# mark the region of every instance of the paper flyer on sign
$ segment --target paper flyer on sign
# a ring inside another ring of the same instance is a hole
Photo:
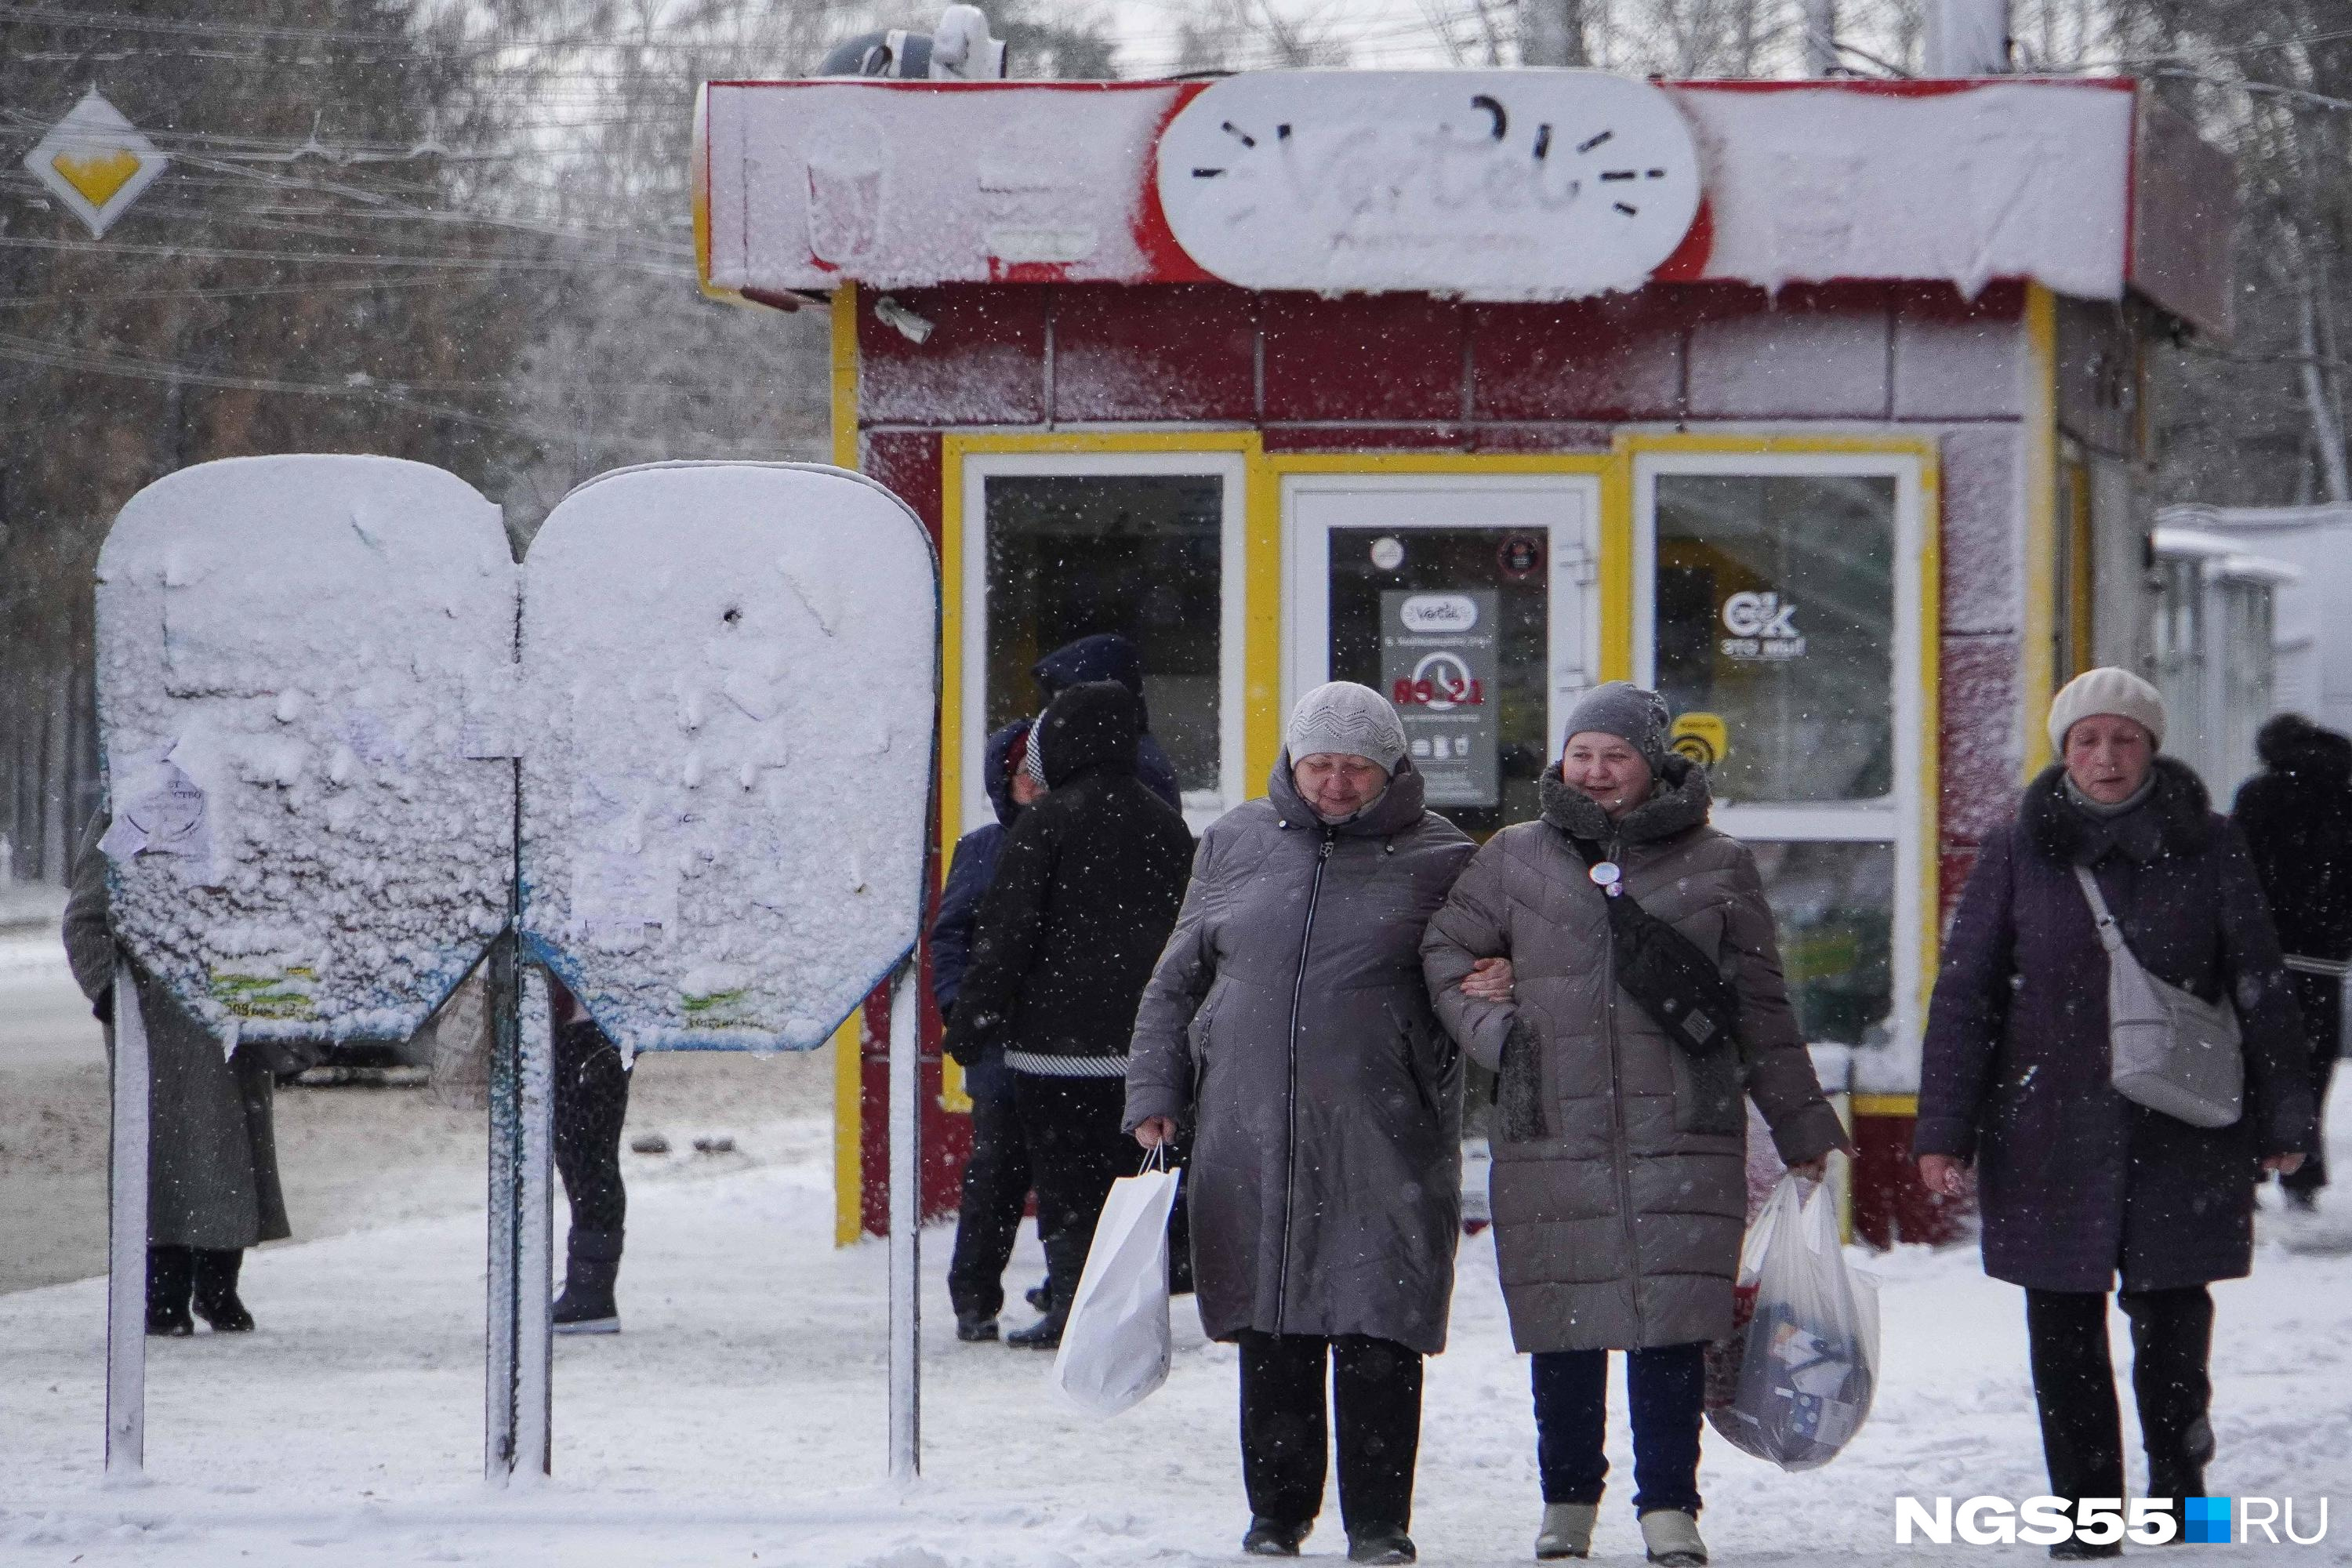
[[[215,883],[212,823],[205,792],[185,771],[171,761],[149,758],[116,771],[116,777],[130,781],[132,791],[116,809],[109,829],[100,841],[101,849],[119,863],[145,852],[184,858],[188,879],[201,886]]]

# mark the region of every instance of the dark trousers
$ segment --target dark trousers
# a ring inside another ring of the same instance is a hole
[[[1241,1443],[1246,1493],[1254,1517],[1304,1526],[1320,1511],[1328,1458],[1325,1389],[1327,1359],[1331,1366],[1330,1398],[1337,1422],[1339,1493],[1343,1523],[1350,1534],[1379,1525],[1410,1530],[1423,1381],[1422,1356],[1401,1343],[1360,1334],[1327,1337],[1241,1331]]]
[[[997,1052],[965,1069],[965,1087],[971,1102],[971,1148],[961,1175],[959,1218],[949,1277],[950,1299],[958,1316],[997,1317],[1003,1305],[1003,1276],[1008,1264],[1031,1187],[1030,1161],[1015,1103],[1015,1076]]]
[[[2052,1494],[2070,1500],[2126,1497],[2119,1413],[2110,1352],[2105,1294],[2027,1290],[2026,1295],[2032,1368]],[[2208,1289],[2200,1286],[2162,1291],[2124,1292],[2117,1299],[2130,1321],[2134,1353],[2133,1382],[2150,1472],[2147,1497],[2202,1496],[2202,1467],[2211,1451],[2209,1368],[2213,1308]]]
[[[553,1156],[572,1213],[568,1254],[580,1258],[618,1260],[625,1215],[625,1193],[620,1171],[620,1144],[628,1102],[630,1073],[616,1046],[589,1021],[557,1027],[553,1053]]]
[[[1702,1504],[1696,1483],[1705,1382],[1703,1344],[1694,1343],[1626,1352],[1631,1420],[1635,1451],[1635,1511],[1675,1510],[1697,1513]],[[1532,1371],[1539,1472],[1545,1503],[1598,1504],[1609,1466],[1605,1456],[1607,1351],[1536,1352]]]
[[[1036,1195],[1038,1229],[1045,1251],[1055,1313],[1066,1313],[1080,1279],[1099,1213],[1116,1180],[1139,1169],[1142,1151],[1120,1128],[1125,1104],[1125,1079],[1064,1077],[1015,1072],[1014,1100]]]
[[[2280,1177],[2281,1185],[2292,1193],[2315,1193],[2328,1184],[2325,1153],[2325,1113],[2330,1084],[2342,1043],[2344,982],[2331,977],[2289,973],[2311,1044],[2310,1076],[2315,1090],[2318,1121],[2313,1150],[2296,1173]]]

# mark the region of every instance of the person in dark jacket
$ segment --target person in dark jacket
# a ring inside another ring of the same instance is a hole
[[[1460,1226],[1461,1058],[1433,1013],[1419,962],[1420,935],[1475,847],[1425,801],[1402,723],[1385,697],[1359,684],[1334,681],[1306,694],[1293,713],[1265,796],[1228,812],[1204,834],[1181,917],[1138,1011],[1125,1117],[1139,1143],[1157,1148],[1193,1123],[1194,1279],[1204,1331],[1240,1343],[1243,1468],[1253,1519],[1243,1545],[1251,1554],[1295,1556],[1321,1508],[1328,1461],[1327,1367],[1337,1430],[1341,1509],[1351,1556],[1361,1562],[1411,1562],[1411,1508],[1420,1427],[1423,1358],[1444,1350]]]
[[[1040,751],[1047,795],[1022,812],[1007,832],[992,884],[982,899],[970,961],[948,1029],[947,1049],[967,1067],[998,1048],[1014,1075],[1014,1101],[1028,1148],[1053,1295],[1044,1318],[1007,1341],[1031,1349],[1057,1347],[1101,1207],[1117,1178],[1135,1166],[1135,1150],[1121,1131],[1129,1045],[1139,999],[1173,925],[1189,870],[1192,841],[1181,817],[1135,776],[1141,702],[1117,681],[1074,685],[1058,695],[1031,732],[1030,746]]]
[[[2165,717],[2156,689],[2126,670],[2098,668],[2070,682],[2053,703],[2048,730],[2062,760],[2030,784],[2014,822],[1984,843],[1948,934],[1927,1026],[1915,1149],[1929,1189],[1958,1197],[1967,1164],[1977,1165],[1985,1271],[2024,1289],[2032,1367],[2052,1493],[2070,1500],[2126,1496],[2119,1416],[2108,1346],[2106,1294],[2121,1278],[2120,1302],[2133,1327],[2134,1376],[2152,1499],[2205,1495],[2204,1466],[2213,1454],[2209,1371],[2213,1310],[2207,1284],[2251,1272],[2253,1193],[2263,1169],[2294,1170],[2310,1140],[2313,1114],[2299,1020],[2258,881],[2238,830],[2210,811],[2206,790],[2190,768],[2158,753]],[[2136,959],[2155,976],[2210,1000],[2231,997],[2243,1026],[2244,1114],[2229,1127],[2204,1130],[2129,1101],[2112,1087],[2105,953],[2074,868],[2089,868]],[[2121,1547],[2073,1541],[2051,1548],[2057,1558],[2114,1557]]]
[[[1160,798],[1180,812],[1183,808],[1175,768],[1151,732],[1144,689],[1141,655],[1130,639],[1115,632],[1082,637],[1039,659],[1031,671],[1048,703],[1062,691],[1079,683],[1111,680],[1126,688],[1137,700],[1139,732],[1135,775]]]
[[[558,1335],[592,1335],[619,1332],[615,1289],[624,1250],[626,1197],[619,1157],[632,1081],[632,1063],[596,1024],[583,1003],[551,973],[549,979],[553,1024],[551,1134],[553,1160],[564,1189],[569,1215],[564,1282],[551,1308],[551,1328]]]
[[[2265,771],[2241,785],[2231,817],[2244,837],[2283,946],[2311,1048],[2309,1070],[2317,1111],[2322,1121],[2336,1060],[2341,1049],[2344,996],[2343,963],[2352,957],[2352,739],[2291,713],[2273,717],[2258,732],[2256,745]],[[2308,1211],[2327,1182],[2324,1132],[2315,1129],[2309,1157],[2300,1169],[2280,1178],[2291,1205]]]
[[[962,1173],[958,1226],[948,1283],[960,1341],[995,1341],[1003,1298],[1003,1280],[1031,1189],[1030,1166],[1013,1101],[1013,1079],[1000,1048],[984,1051],[965,1068],[964,1086],[971,1105],[971,1146]],[[932,929],[930,946],[933,994],[943,1017],[951,1017],[960,994],[981,901],[991,883],[1006,833],[1020,811],[1045,793],[1021,768],[1031,721],[1019,721],[991,734],[985,752],[986,784],[996,818],[962,836],[956,845]]]

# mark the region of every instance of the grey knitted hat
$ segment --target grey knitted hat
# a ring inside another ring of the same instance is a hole
[[[1285,734],[1291,761],[1320,753],[1353,754],[1370,759],[1392,775],[1408,748],[1402,723],[1389,700],[1375,690],[1357,683],[1335,680],[1310,690],[1297,704]]]
[[[1612,681],[1589,690],[1573,707],[1563,737],[1563,752],[1568,740],[1581,732],[1608,733],[1624,740],[1640,752],[1654,773],[1662,770],[1667,756],[1672,717],[1666,703],[1658,693],[1624,681]]]
[[[2048,731],[2053,749],[2063,755],[2069,730],[2082,719],[2105,714],[2131,719],[2147,731],[2155,746],[2160,750],[2167,728],[2166,708],[2159,690],[2141,677],[2120,668],[2104,667],[2086,671],[2067,683],[2053,699],[2048,720]]]

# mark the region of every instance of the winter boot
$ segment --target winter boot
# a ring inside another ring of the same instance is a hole
[[[1000,1329],[995,1316],[974,1311],[959,1313],[957,1319],[957,1339],[963,1342],[986,1342],[998,1341]]]
[[[1706,1550],[1697,1529],[1694,1514],[1675,1510],[1654,1510],[1638,1516],[1649,1562],[1663,1568],[1704,1568],[1708,1562]]]
[[[1051,1279],[1028,1289],[1024,1297],[1033,1310],[1042,1312],[1049,1311],[1052,1302]]]
[[[2060,1561],[2083,1561],[2118,1558],[2124,1554],[2120,1541],[2095,1544],[2076,1540],[2069,1540],[2053,1544],[2048,1549],[2050,1559]]]
[[[1312,1522],[1294,1523],[1255,1516],[1242,1543],[1244,1552],[1253,1555],[1296,1557],[1299,1555],[1301,1544],[1312,1530]]]
[[[251,1332],[256,1327],[255,1321],[238,1297],[237,1285],[244,1249],[193,1249],[193,1304],[195,1314],[203,1318],[215,1332]]]
[[[1351,1563],[1375,1564],[1412,1564],[1417,1561],[1417,1552],[1407,1532],[1400,1527],[1391,1524],[1364,1526],[1349,1531],[1349,1557]]]
[[[1599,1510],[1597,1504],[1561,1503],[1546,1505],[1541,1528],[1534,1544],[1534,1555],[1539,1561],[1589,1558]]]
[[[1066,1304],[1049,1308],[1037,1321],[1026,1328],[1003,1335],[1006,1345],[1025,1349],[1047,1351],[1058,1351],[1070,1309]]]
[[[623,1249],[623,1232],[585,1231],[574,1226],[568,1236],[565,1283],[551,1311],[553,1331],[560,1335],[610,1334],[620,1331],[614,1291]]]
[[[173,1246],[151,1246],[147,1250],[146,1299],[146,1333],[151,1336],[186,1337],[194,1333],[190,1310],[193,1267],[192,1252],[188,1247]]]

